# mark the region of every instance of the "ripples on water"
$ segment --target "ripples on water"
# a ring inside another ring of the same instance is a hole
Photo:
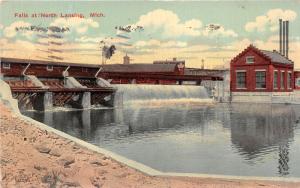
[[[121,109],[94,109],[81,111],[51,112],[40,113],[36,112],[23,112],[27,115],[67,133],[125,156],[129,158],[163,171],[184,172],[205,173],[233,175],[300,177],[300,132],[299,128],[300,112],[300,106],[287,105],[229,104],[217,104],[208,99],[200,101],[191,99],[187,100],[178,100],[152,100],[145,102],[139,101],[128,103]]]

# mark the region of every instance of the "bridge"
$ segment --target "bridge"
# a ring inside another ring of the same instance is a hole
[[[223,70],[207,70],[186,68],[179,64],[112,64],[108,65],[82,64],[25,59],[9,58],[1,58],[1,75],[3,79],[10,87],[13,94],[14,98],[18,99],[20,108],[32,108],[38,110],[43,110],[51,108],[54,106],[70,106],[74,108],[87,108],[94,105],[116,106],[116,89],[110,84],[149,84],[176,85],[189,84],[200,85],[202,81],[218,81],[223,80]]]

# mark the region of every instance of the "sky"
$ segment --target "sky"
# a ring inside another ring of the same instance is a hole
[[[290,1],[44,1],[1,1],[0,26],[0,33],[1,57],[9,57],[48,60],[50,56],[60,57],[67,62],[94,64],[101,64],[102,60],[101,47],[115,45],[116,49],[115,53],[111,58],[106,60],[106,64],[123,63],[123,56],[127,53],[133,63],[151,63],[155,60],[163,60],[175,58],[185,60],[187,67],[200,67],[203,59],[206,68],[219,68],[228,67],[230,60],[248,46],[252,44],[261,49],[270,50],[279,50],[278,35],[279,18],[290,21],[289,33],[290,45],[289,57],[294,63],[296,69],[300,69],[300,0]],[[32,26],[41,27],[57,26],[61,28],[66,28],[70,30],[60,34],[62,39],[46,38],[51,32],[42,33],[37,31],[24,30],[20,29],[16,32],[16,28],[27,28]],[[55,17],[40,17],[41,13],[56,15]],[[117,29],[131,26],[131,31],[127,32]],[[91,17],[90,13],[98,13],[99,17]],[[72,16],[66,19],[66,14]],[[23,17],[25,13],[29,17]]]

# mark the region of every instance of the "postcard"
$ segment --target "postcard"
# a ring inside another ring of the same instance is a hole
[[[225,1],[106,1],[0,0],[0,54],[1,60],[0,83],[0,143],[0,175],[1,187],[109,187],[107,188],[149,187],[300,187],[300,0],[280,1]]]

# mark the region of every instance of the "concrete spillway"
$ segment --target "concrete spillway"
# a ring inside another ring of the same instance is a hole
[[[115,85],[118,89],[117,93],[118,92],[122,92],[123,94],[123,98],[124,102],[139,100],[157,100],[178,99],[207,99],[210,97],[209,96],[206,89],[202,86],[198,86],[176,85],[149,85],[127,84],[123,84],[121,85]]]

